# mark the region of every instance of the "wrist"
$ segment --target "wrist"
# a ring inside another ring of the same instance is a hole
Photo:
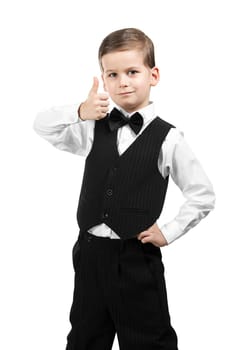
[[[82,107],[83,103],[81,103],[78,109],[78,114],[79,118],[83,121],[87,121],[85,120],[87,119],[83,118],[83,114]]]

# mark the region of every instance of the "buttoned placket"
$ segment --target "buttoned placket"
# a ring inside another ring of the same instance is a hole
[[[105,193],[106,195],[104,203],[104,210],[102,214],[102,218],[105,219],[106,219],[109,217],[109,213],[107,208],[108,206],[108,204],[111,199],[111,198],[114,194],[113,187],[113,180],[116,174],[118,168],[116,164],[111,168],[111,169],[109,173],[107,185],[106,191]]]

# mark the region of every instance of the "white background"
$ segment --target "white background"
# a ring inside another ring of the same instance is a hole
[[[140,28],[152,38],[156,47],[156,58],[161,74],[161,81],[153,91],[152,98],[156,103],[158,114],[181,129],[212,182],[217,196],[216,209],[194,229],[168,247],[162,248],[172,323],[178,334],[180,350],[247,349],[246,332],[246,233],[246,132],[245,128],[247,83],[246,18],[245,1],[212,0],[202,1],[113,1],[39,0],[9,1],[1,2],[0,14],[1,56],[0,73],[1,95],[0,109],[1,115],[0,131],[1,167],[0,273],[1,278],[0,299],[0,349],[51,350],[64,349],[66,336],[70,329],[69,316],[74,282],[71,251],[78,234],[76,211],[85,160],[81,157],[59,151],[35,134],[32,125],[37,112],[53,106],[80,103],[86,98],[94,75],[100,76],[97,60],[97,49],[102,39],[111,31],[130,26]],[[165,208],[166,220],[172,219],[183,200],[178,189],[171,181]],[[119,349],[116,337],[113,350]]]

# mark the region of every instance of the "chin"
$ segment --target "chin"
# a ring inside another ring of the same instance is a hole
[[[138,107],[138,105],[133,103],[121,103],[118,105],[122,107],[122,108],[128,112],[131,112],[135,111]]]
[[[122,107],[126,112],[131,113],[137,110],[137,108],[133,106],[122,106]]]

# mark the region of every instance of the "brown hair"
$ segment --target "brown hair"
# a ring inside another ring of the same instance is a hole
[[[134,49],[138,49],[142,51],[144,56],[144,64],[152,69],[155,65],[154,46],[152,41],[145,33],[138,29],[134,28],[125,28],[113,32],[104,38],[99,48],[98,55],[99,63],[102,70],[103,70],[102,63],[102,58],[105,54],[110,53],[116,51],[122,51]]]

